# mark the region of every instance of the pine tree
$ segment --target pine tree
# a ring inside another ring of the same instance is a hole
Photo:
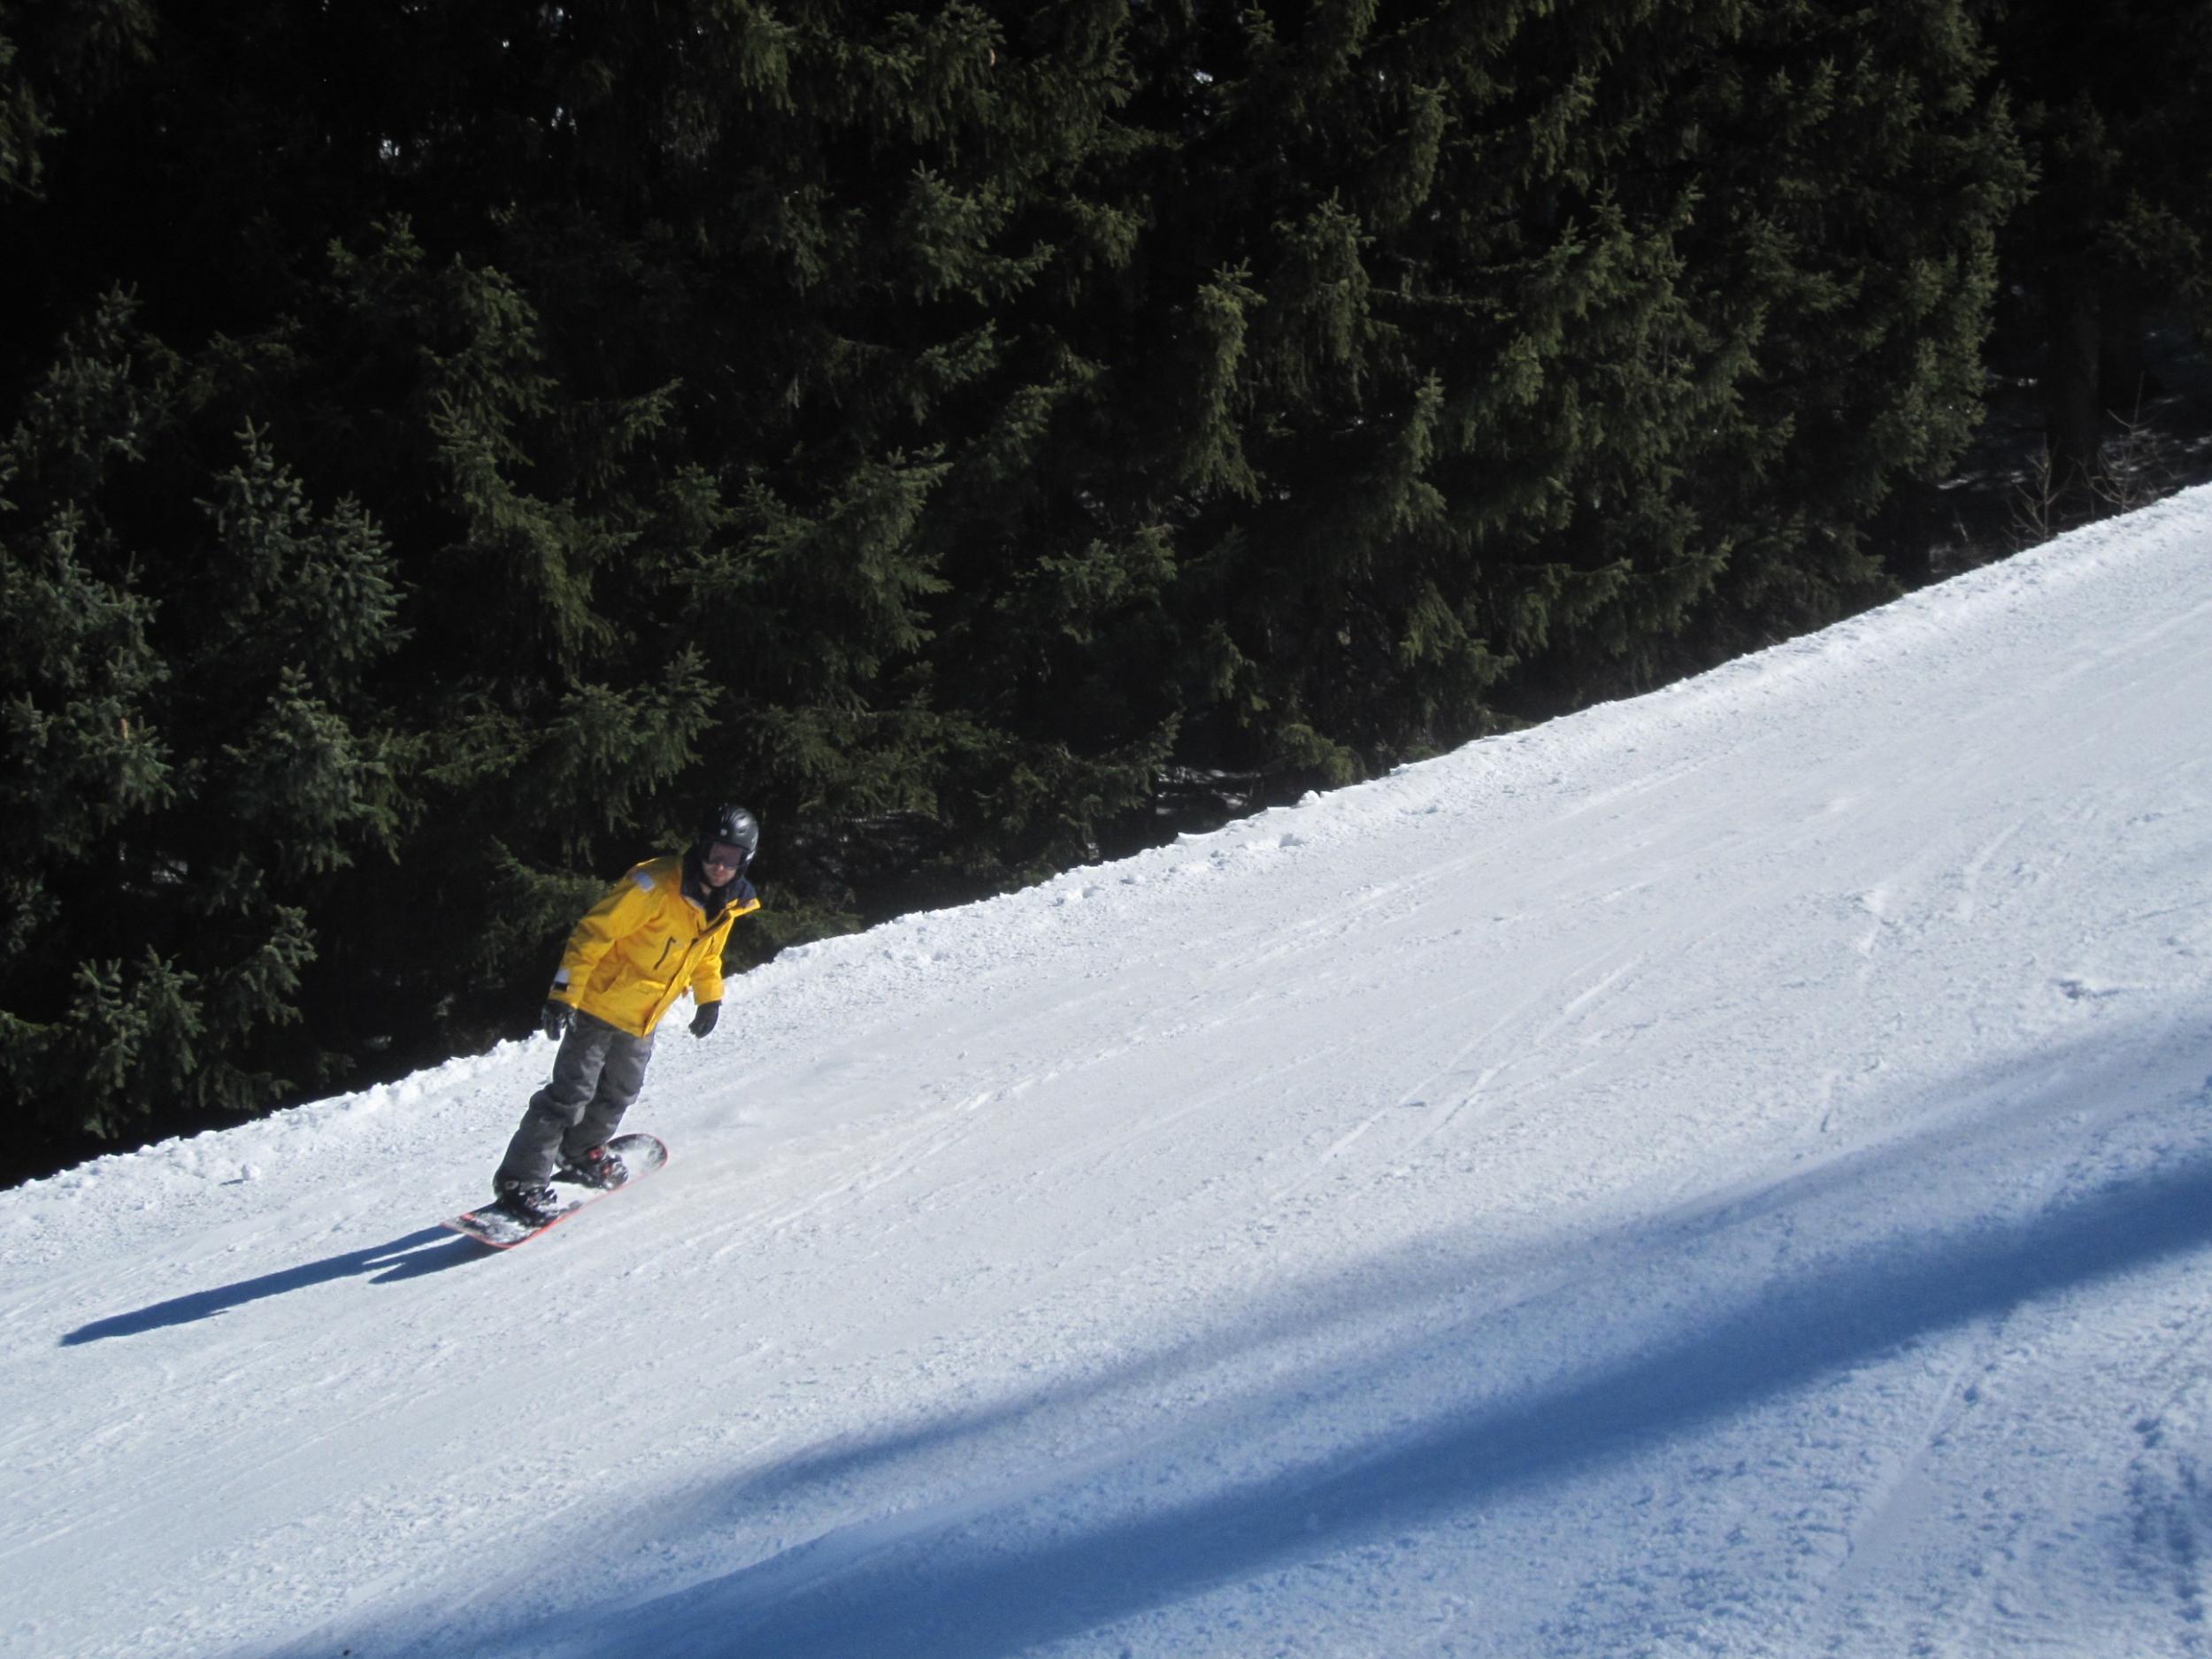
[[[1912,7],[1777,9],[1754,18],[1730,53],[1726,73],[1701,80],[1686,110],[1702,200],[1685,250],[1712,310],[1751,319],[1732,427],[1694,495],[1702,516],[1729,527],[1732,546],[1715,612],[1695,631],[1701,657],[1733,653],[1821,626],[1894,589],[1878,543],[1899,498],[1947,476],[1982,419],[1983,357],[1997,288],[1996,237],[2026,193],[2026,175],[2006,96],[1991,84],[1991,59],[1965,8],[1953,0],[1924,0]]]
[[[2204,185],[2212,159],[2212,19],[2202,5],[2173,0],[2086,12],[2041,0],[2008,0],[1993,9],[1998,75],[2017,100],[2037,174],[2032,199],[2008,226],[2003,250],[2006,274],[2027,302],[2013,311],[2013,342],[2027,342],[2030,365],[2042,386],[2046,438],[2063,517],[2086,514],[2105,479],[2103,444],[2139,415],[2154,394],[2144,360],[2147,334],[2163,321],[2193,329],[2200,344],[2212,343],[2212,200]]]
[[[296,1023],[299,974],[315,949],[304,910],[285,894],[343,856],[345,844],[381,828],[376,764],[319,692],[342,688],[365,633],[376,627],[377,549],[358,521],[308,526],[295,488],[246,442],[250,464],[220,480],[226,500],[211,510],[220,557],[197,557],[141,541],[132,498],[142,474],[192,401],[174,357],[134,327],[128,302],[112,296],[45,376],[0,454],[8,495],[0,510],[0,626],[9,634],[4,813],[13,859],[13,923],[0,958],[0,1061],[34,1125],[111,1135],[147,1117],[264,1106],[296,1081],[243,1058],[268,1032]]]
[[[142,0],[46,0],[35,6],[8,0],[0,5],[0,198],[39,195],[45,181],[45,152],[58,134],[95,107],[117,77],[131,65],[146,61],[156,29],[153,8]]]
[[[1064,643],[1034,660],[1098,740],[1173,725],[1184,760],[1279,772],[1296,790],[1664,673],[1765,634],[1822,621],[1884,590],[1863,531],[1895,480],[1942,467],[1978,411],[1975,351],[1988,314],[1991,233],[2017,188],[2017,157],[1964,18],[1942,0],[1887,14],[1725,4],[1652,9],[1588,0],[1572,6],[1150,8],[1130,27],[1134,84],[1113,141],[1097,146],[1095,220],[1133,227],[1064,308],[1018,307],[1043,347],[1079,369],[1031,463],[1056,493],[1018,492],[1003,568],[966,566],[955,583],[970,664],[1021,662],[1025,646],[991,625],[1030,616],[1012,600],[1034,587],[1021,557],[1120,557],[1128,605],[1071,664]],[[987,685],[964,683],[959,702],[1031,718]],[[1064,686],[1097,665],[1106,680],[1071,705]]]
[[[1865,529],[1900,480],[1939,471],[1973,419],[1993,233],[2018,185],[2008,120],[1956,0],[1859,12],[1820,3],[1333,0],[1245,6],[768,4],[177,6],[73,0],[34,14],[0,4],[0,285],[15,326],[0,342],[7,822],[27,856],[0,977],[12,1076],[100,1129],[248,1104],[518,1030],[575,910],[629,859],[680,843],[699,800],[739,795],[767,819],[768,945],[903,905],[984,892],[1151,834],[1164,778],[1240,771],[1283,793],[1352,777],[1832,616],[1884,588]],[[2144,247],[2194,221],[2136,215]]]

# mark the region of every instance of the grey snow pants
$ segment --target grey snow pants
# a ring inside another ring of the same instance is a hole
[[[577,1012],[557,1051],[551,1079],[533,1098],[495,1174],[496,1187],[544,1184],[559,1161],[587,1152],[610,1140],[641,1088],[653,1047],[653,1036],[634,1037],[591,1015]]]

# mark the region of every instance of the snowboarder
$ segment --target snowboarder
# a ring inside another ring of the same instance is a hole
[[[757,850],[760,829],[753,814],[739,805],[720,805],[705,814],[695,842],[685,853],[638,864],[584,915],[571,935],[541,1014],[544,1032],[560,1041],[550,1080],[533,1098],[494,1178],[498,1202],[528,1222],[538,1223],[562,1207],[549,1183],[554,1177],[598,1188],[621,1184],[624,1173],[604,1148],[641,1088],[657,1024],[685,989],[694,995],[693,1036],[703,1039],[717,1025],[723,992],[722,953],[733,921],[760,907],[745,872]]]

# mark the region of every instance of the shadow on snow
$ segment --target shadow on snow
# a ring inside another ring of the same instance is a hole
[[[1242,1403],[1226,1423],[1279,1431],[1310,1415],[1321,1452],[1277,1472],[1071,1529],[1047,1514],[1093,1477],[1046,1456],[1041,1478],[899,1513],[895,1500],[856,1511],[848,1525],[761,1563],[672,1594],[475,1636],[482,1651],[607,1655],[777,1655],[779,1659],[876,1652],[976,1659],[1019,1653],[1312,1555],[1479,1509],[1485,1503],[1635,1454],[1965,1324],[2212,1246],[2212,1152],[2187,1156],[2013,1219],[1979,1217],[1891,1234],[1886,1242],[1780,1271],[1640,1347],[1360,1440],[1347,1440],[1322,1403],[1409,1365],[1447,1394],[1480,1377],[1498,1310],[1445,1321],[1366,1364],[1333,1364]],[[1878,1204],[1910,1189],[1932,1148],[1913,1138],[1797,1177],[1703,1214],[1628,1230],[1624,1239],[1666,1271],[1693,1275],[1718,1233],[1755,1225],[1784,1204]],[[1082,1403],[1108,1386],[1093,1380],[803,1457],[725,1486],[687,1518],[704,1531],[803,1483],[838,1483],[922,1452],[956,1450],[1028,1415]],[[1146,1386],[1198,1359],[1273,1340],[1263,1319],[1118,1368],[1116,1386]],[[1955,1119],[1935,1156],[1967,1166],[2022,1122],[2018,1077],[1987,1092],[1981,1131],[1960,1138]],[[1188,1437],[1168,1446],[1147,1437],[1092,1471],[1124,1475],[1203,1455]],[[1424,1264],[1403,1288],[1409,1302],[1495,1267],[1467,1254]],[[2071,1110],[2113,1090],[2141,1097],[2142,1077],[2059,1083],[2039,1110]],[[1337,1317],[1350,1317],[1357,1288],[1328,1293]]]
[[[227,1286],[173,1298],[136,1311],[93,1321],[63,1336],[60,1346],[74,1346],[196,1322],[250,1302],[347,1278],[370,1276],[375,1283],[396,1282],[449,1268],[486,1255],[479,1247],[442,1227],[429,1227],[373,1248],[345,1252],[316,1263],[288,1268]],[[426,1248],[441,1240],[447,1241],[446,1249]]]

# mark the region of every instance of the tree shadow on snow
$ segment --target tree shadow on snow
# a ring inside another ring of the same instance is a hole
[[[351,1277],[372,1276],[376,1283],[396,1282],[453,1267],[483,1254],[480,1248],[442,1227],[429,1227],[373,1248],[345,1252],[313,1263],[282,1270],[227,1286],[180,1296],[136,1311],[91,1322],[63,1336],[60,1346],[73,1346],[196,1322],[250,1302]],[[448,1248],[428,1248],[443,1240]]]
[[[1495,1307],[1434,1323],[1387,1352],[1308,1369],[1183,1435],[1125,1439],[1122,1457],[964,1496],[945,1488],[902,1515],[895,1496],[863,1502],[840,1527],[749,1567],[672,1594],[512,1628],[478,1643],[488,1653],[811,1656],[896,1651],[904,1659],[989,1659],[1063,1640],[1217,1586],[1461,1514],[1635,1455],[1970,1323],[2212,1247],[2212,1152],[2190,1154],[2014,1220],[1981,1215],[1889,1233],[1886,1242],[1782,1268],[1648,1343],[1474,1400],[1502,1313]],[[681,1517],[657,1512],[656,1534],[713,1529],[800,1487],[887,1475],[905,1457],[973,1448],[987,1468],[991,1433],[1126,1387],[1153,1398],[1161,1380],[1279,1339],[1288,1300],[1263,1317],[1127,1363],[1110,1382],[1071,1380],[1009,1403],[818,1451],[726,1486]],[[1717,1236],[1809,1204],[1850,1207],[1910,1195],[1931,1157],[1965,1165],[2007,1134],[2006,1113],[2023,1109],[2018,1078],[1994,1089],[1981,1131],[1932,1149],[1911,1140],[1869,1151],[1623,1238],[1647,1267],[1692,1281]],[[1206,1455],[1209,1435],[1292,1430],[1312,1420],[1314,1453],[1284,1469],[1100,1521],[1056,1519],[1107,1470],[1123,1493],[1140,1491],[1148,1468],[1171,1490]],[[1410,1374],[1467,1402],[1359,1440],[1344,1435],[1341,1402],[1370,1384]],[[1498,1266],[1471,1250],[1427,1260],[1402,1286],[1411,1304]],[[2093,1100],[2110,1079],[2062,1085],[2042,1105],[2053,1110]],[[1307,1315],[1352,1319],[1358,1286],[1304,1303]],[[1572,1352],[1583,1311],[1567,1316],[1556,1351]],[[1579,1347],[1602,1350],[1611,1333],[1588,1328]]]
[[[554,1652],[821,1655],[897,1651],[904,1658],[1011,1655],[1329,1548],[1445,1517],[1745,1410],[1784,1392],[1952,1325],[2212,1244],[2212,1162],[2108,1190],[2017,1233],[1935,1241],[1864,1264],[1808,1275],[1674,1342],[1519,1396],[1436,1419],[1277,1476],[1071,1534],[979,1547],[963,1541],[956,1522],[914,1537],[915,1549],[840,1547],[835,1536],[682,1593],[524,1637],[522,1647],[552,1640]],[[1437,1334],[1444,1348],[1466,1332]]]

